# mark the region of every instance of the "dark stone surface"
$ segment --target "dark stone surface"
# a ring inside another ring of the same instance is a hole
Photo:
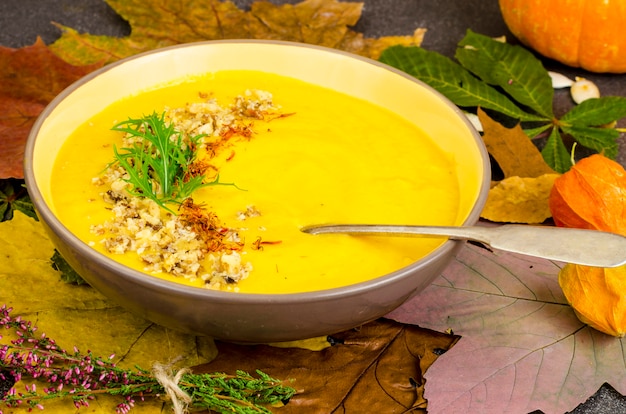
[[[418,27],[428,28],[423,47],[453,57],[456,45],[464,35],[467,29],[490,36],[506,35],[509,40],[514,42],[501,17],[496,0],[364,0],[363,16],[354,28],[369,37],[410,34]],[[31,45],[39,35],[46,43],[50,43],[60,36],[60,31],[52,22],[68,26],[79,31],[112,36],[124,36],[130,33],[130,26],[102,0],[0,0],[0,45],[15,48]],[[572,412],[576,414],[626,414],[626,399],[606,383],[597,392]],[[544,59],[545,68],[563,73],[571,77],[580,76],[590,79],[597,83],[603,95],[615,95],[626,96],[626,75],[605,75],[589,73],[579,69],[568,68],[549,60]],[[567,92],[559,91],[555,98],[555,111],[558,117],[574,105]],[[235,5],[247,9],[254,0],[234,0]],[[277,4],[290,3],[295,4],[300,0],[271,0]]]

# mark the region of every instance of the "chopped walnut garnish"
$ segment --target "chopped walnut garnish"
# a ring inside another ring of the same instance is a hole
[[[144,271],[157,273],[164,272],[191,280],[202,279],[208,288],[218,289],[234,284],[247,277],[252,269],[252,264],[242,261],[241,251],[244,244],[236,229],[225,228],[214,213],[203,209],[188,198],[180,205],[176,215],[161,208],[156,202],[144,197],[133,189],[126,171],[118,165],[112,163],[102,175],[93,179],[92,184],[102,188],[101,197],[109,204],[114,218],[100,225],[92,226],[91,231],[102,238],[101,242],[107,251],[114,254],[136,253],[145,265]],[[209,157],[195,160],[189,167],[187,179],[194,176],[217,177],[218,170],[209,160],[231,144],[229,140],[235,137],[249,139],[253,136],[252,121],[280,116],[269,92],[257,90],[246,90],[244,94],[236,97],[232,105],[224,108],[207,94],[201,95],[207,99],[203,102],[191,103],[181,108],[167,108],[164,117],[185,137],[202,135],[200,141],[184,141],[184,145],[201,145]],[[245,210],[236,214],[241,221],[261,214],[254,206],[247,206]],[[123,142],[125,146],[131,146],[136,137],[126,136]],[[232,159],[235,152],[231,150],[226,160]],[[206,262],[207,269],[201,264]]]

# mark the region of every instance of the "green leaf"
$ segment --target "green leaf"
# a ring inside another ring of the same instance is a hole
[[[571,156],[561,136],[567,135],[583,146],[612,158],[617,157],[618,147],[616,140],[619,136],[618,130],[601,127],[626,117],[626,97],[613,96],[587,100],[570,110],[559,120],[555,119],[553,108],[554,92],[549,74],[540,61],[529,51],[519,46],[514,46],[468,30],[465,37],[459,42],[455,57],[460,64],[438,53],[415,47],[393,46],[381,53],[380,61],[404,71],[431,86],[460,107],[480,107],[520,121],[526,134],[531,138],[545,137],[549,131],[548,139],[542,151],[543,158],[551,168],[560,173],[567,171],[572,165]]]
[[[8,210],[9,210],[9,206],[8,203],[0,202],[0,217],[2,217],[2,220],[0,221],[4,221]],[[0,190],[0,197],[4,196],[4,195]]]
[[[125,181],[131,184],[132,188],[127,190],[131,195],[150,198],[162,207],[170,212],[176,214],[173,210],[167,207],[165,203],[180,203],[194,191],[205,186],[221,184],[216,180],[204,183],[204,176],[188,177],[188,170],[195,157],[195,149],[202,135],[183,137],[181,133],[175,129],[174,125],[165,121],[165,114],[159,115],[155,112],[151,115],[136,119],[129,119],[118,124],[113,127],[114,131],[122,132],[135,139],[131,146],[118,149],[114,147],[115,162],[121,166],[127,173],[129,177]]]
[[[52,258],[51,256],[51,265],[53,269],[59,271],[61,274],[61,278],[64,282],[72,284],[80,285],[88,283],[65,261],[65,260],[55,248]]]
[[[551,166],[556,172],[563,173],[570,169],[572,165],[570,154],[564,144],[557,128],[553,128],[553,129],[542,151],[542,155],[547,164]]]
[[[626,97],[609,96],[607,97],[595,98],[586,100],[573,108],[563,116],[560,120],[563,124],[581,126],[599,126],[607,124],[620,119],[626,117]]]
[[[613,159],[617,156],[618,150],[618,145],[617,140],[619,137],[619,133],[617,130],[609,128],[597,128],[577,126],[570,127],[561,127],[562,131],[572,136],[582,145],[603,154],[607,157]]]
[[[523,129],[527,136],[528,135],[531,139],[535,138],[541,134],[546,131],[551,127],[554,125],[550,123],[534,128],[525,128]]]
[[[4,179],[0,181],[0,221],[12,220],[14,211],[19,211],[36,220],[38,220],[34,207],[22,180],[12,179]]]
[[[429,85],[444,95],[459,107],[479,107],[496,111],[512,118],[524,121],[545,121],[545,117],[530,114],[522,110],[504,95],[485,83],[478,79],[461,66],[443,55],[416,47],[394,46],[387,49],[381,54],[380,61],[403,71],[415,77]]]
[[[505,91],[516,101],[530,108],[549,120],[553,118],[553,99],[554,93],[550,77],[540,61],[529,51],[519,46],[514,46],[468,30],[466,35],[459,44],[455,56],[464,67],[490,85],[499,86]]]

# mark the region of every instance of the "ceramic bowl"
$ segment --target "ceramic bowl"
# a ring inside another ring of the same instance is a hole
[[[261,343],[294,340],[330,334],[355,327],[383,316],[426,288],[440,273],[463,244],[457,241],[448,241],[419,261],[369,281],[339,288],[295,294],[246,294],[195,288],[152,277],[124,266],[102,255],[77,238],[57,218],[52,208],[50,174],[56,156],[68,133],[110,104],[133,93],[191,75],[221,70],[240,69],[259,70],[296,78],[368,100],[393,111],[413,122],[437,140],[437,145],[456,158],[461,196],[458,223],[469,226],[476,222],[486,200],[490,177],[489,158],[479,135],[455,105],[430,87],[410,76],[376,61],[332,49],[295,43],[272,41],[212,41],[174,46],[138,55],[112,64],[92,73],[73,84],[52,101],[39,117],[29,136],[25,158],[25,176],[28,189],[41,221],[58,250],[92,287],[131,311],[161,325],[192,333],[211,336],[222,340],[247,343]]]

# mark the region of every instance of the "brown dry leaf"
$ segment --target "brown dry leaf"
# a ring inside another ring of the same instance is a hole
[[[545,161],[537,148],[523,131],[518,123],[514,128],[507,128],[491,118],[483,111],[479,107],[478,116],[484,130],[483,139],[489,153],[496,161],[504,173],[505,178],[517,176],[520,177],[536,177],[546,174],[557,174]]]
[[[423,375],[436,358],[455,344],[460,337],[436,332],[410,325],[405,325],[390,320],[382,319],[362,326],[359,330],[352,330],[331,336],[335,345],[318,352],[312,352],[296,348],[283,349],[277,352],[276,348],[263,345],[252,346],[217,343],[219,352],[217,358],[209,363],[195,368],[195,372],[231,371],[234,367],[252,372],[258,368],[276,378],[294,379],[292,385],[299,391],[285,407],[276,411],[281,414],[338,413],[360,413],[365,412],[378,413],[407,412],[427,407],[423,397],[424,383]]]
[[[425,29],[417,29],[413,35],[377,38],[364,38],[362,34],[349,29],[360,19],[363,3],[341,2],[333,0],[306,0],[297,4],[276,5],[266,1],[253,2],[249,13],[239,9],[231,1],[197,0],[164,2],[157,0],[107,0],[108,4],[130,24],[132,30],[130,36],[122,38],[81,34],[71,28],[59,26],[64,32],[61,38],[51,45],[51,49],[68,62],[83,64],[95,62],[112,62],[137,53],[165,46],[198,41],[226,39],[268,39],[294,41],[331,47],[370,57],[377,58],[385,47],[395,44],[420,46]]]
[[[377,59],[384,49],[392,45],[412,45],[419,46],[422,42],[426,30],[418,27],[411,36],[395,36],[376,38],[366,38],[361,34],[348,28],[358,23],[364,3],[340,2],[332,0],[306,0],[293,6],[288,4],[277,6],[265,1],[260,1],[253,3],[250,13],[254,23],[250,27],[249,37],[259,39],[272,39],[294,41],[330,47]]]
[[[534,224],[542,223],[552,215],[548,203],[551,190],[555,180],[560,174],[545,174],[535,178],[514,176],[505,179],[497,183],[490,189],[486,204],[481,214],[481,218],[496,222],[504,222]]]
[[[80,67],[71,65],[56,56],[38,39],[34,45],[19,49],[0,47],[0,178],[23,178],[22,165],[26,138],[36,118],[50,101],[65,88],[100,65],[98,64]]]
[[[486,113],[479,108],[478,117],[484,129],[483,139],[489,153],[499,165],[505,177],[502,181],[493,183],[489,193],[487,201],[481,213],[482,218],[496,222],[506,222],[532,224],[542,223],[551,216],[548,202],[551,189],[555,179],[559,176],[545,161],[537,148],[523,131],[519,124],[512,128],[507,128],[489,117]]]

